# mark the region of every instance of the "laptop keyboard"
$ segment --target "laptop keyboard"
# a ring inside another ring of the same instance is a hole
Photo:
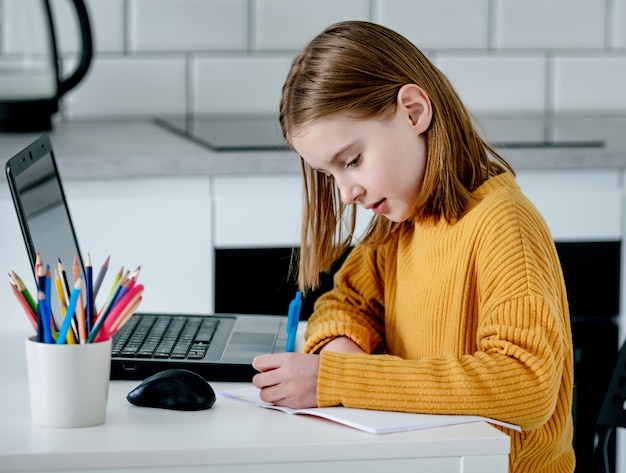
[[[113,342],[112,353],[112,358],[145,358],[168,359],[189,359],[198,360],[204,358],[220,321],[203,317],[184,317],[167,315],[159,316],[143,316],[139,314],[135,314],[116,335]]]

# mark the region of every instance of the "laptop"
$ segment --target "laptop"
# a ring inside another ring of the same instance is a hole
[[[111,379],[141,380],[164,369],[180,368],[194,371],[210,381],[249,381],[256,372],[251,365],[253,358],[260,354],[285,351],[287,316],[236,314],[218,314],[196,315],[143,313],[139,312],[132,316],[122,329],[114,335],[112,347]],[[56,263],[58,258],[66,265],[71,265],[75,254],[84,268],[78,241],[68,207],[49,136],[44,135],[6,162],[7,178],[31,265],[34,270],[37,253],[41,255],[42,261]],[[57,300],[56,304],[51,308],[58,326],[61,312]]]

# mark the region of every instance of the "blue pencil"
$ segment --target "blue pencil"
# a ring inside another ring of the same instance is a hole
[[[37,342],[44,343],[49,343],[48,340],[52,337],[49,333],[50,328],[49,323],[45,322],[46,318],[45,301],[45,293],[40,290],[37,293],[38,304],[37,319],[38,323],[37,330]]]
[[[85,281],[86,285],[85,289],[86,295],[86,332],[89,333],[91,332],[94,315],[93,287],[93,271],[91,259],[89,253],[87,257],[87,262],[85,270]]]
[[[66,339],[71,326],[72,319],[73,319],[79,297],[81,291],[82,281],[82,277],[78,278],[75,283],[75,284],[71,293],[69,302],[61,328],[56,341],[57,344],[62,344],[66,343]]]
[[[42,264],[38,270],[38,311],[41,319],[42,337],[42,341],[45,343],[52,343],[54,342],[51,329],[51,310],[49,298],[50,290],[49,278],[46,277],[46,272]]]

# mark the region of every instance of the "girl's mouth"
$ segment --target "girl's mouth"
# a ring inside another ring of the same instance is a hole
[[[385,212],[386,208],[386,199],[382,199],[382,200],[372,206],[372,210],[375,214],[379,215]]]

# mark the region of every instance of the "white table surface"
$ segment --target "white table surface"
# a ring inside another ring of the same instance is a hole
[[[194,412],[171,411],[136,407],[126,402],[125,395],[139,382],[114,380],[110,384],[106,423],[102,426],[74,429],[45,428],[32,424],[30,417],[24,341],[29,334],[25,332],[0,332],[0,374],[2,381],[0,392],[0,472],[20,471],[105,471],[128,472],[132,471],[189,472],[211,471],[230,472],[319,472],[321,467],[336,471],[380,472],[382,467],[390,471],[410,471],[484,473],[505,473],[508,469],[509,437],[490,425],[483,422],[417,431],[380,435],[366,433],[316,418],[291,415],[220,397],[212,409]],[[244,385],[240,383],[211,383],[217,391]]]

